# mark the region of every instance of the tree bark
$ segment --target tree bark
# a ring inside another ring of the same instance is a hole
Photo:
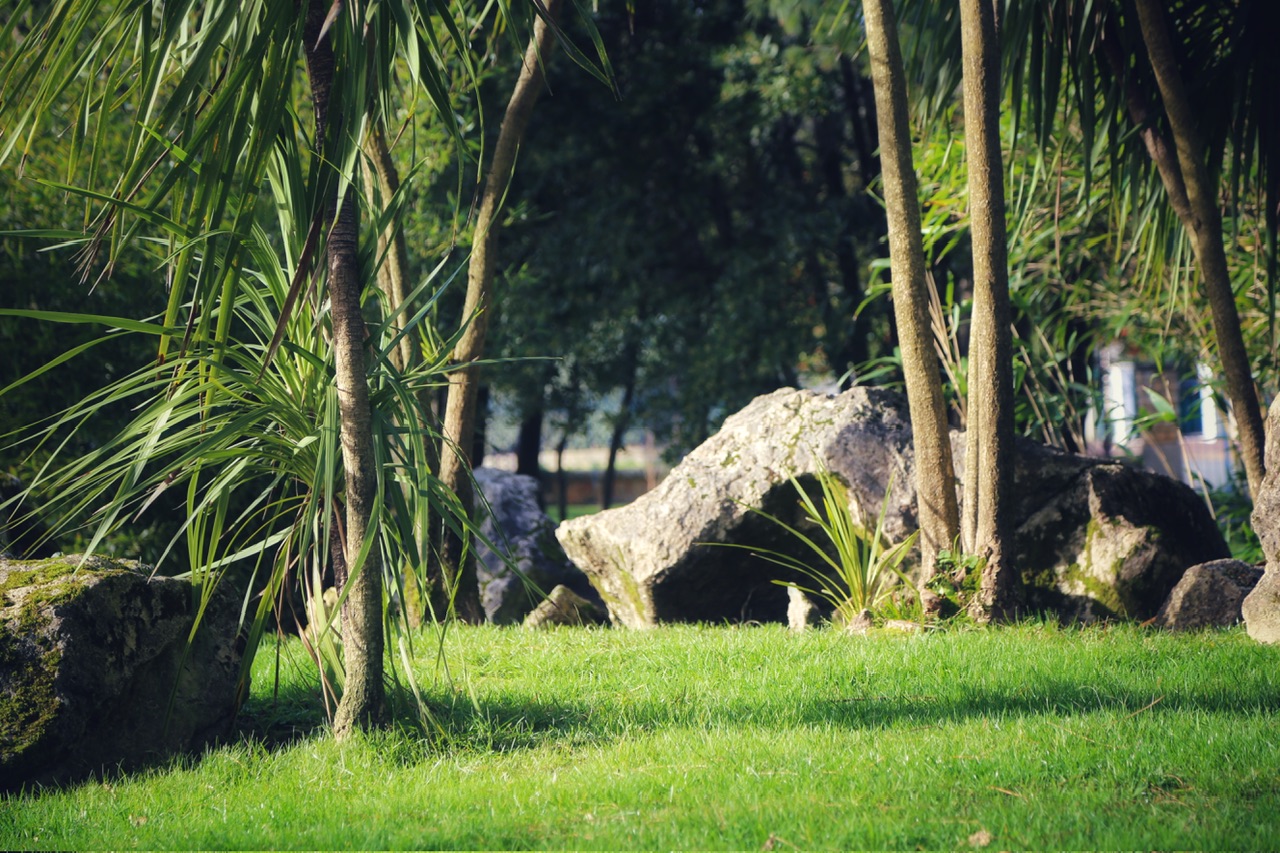
[[[567,476],[564,467],[564,456],[569,438],[567,427],[556,447],[556,472],[557,494],[557,505],[560,521],[566,520],[568,511]]]
[[[864,0],[863,4],[880,139],[880,158],[888,223],[894,310],[902,355],[915,452],[923,583],[934,575],[939,551],[953,547],[959,535],[959,515],[945,404],[929,316],[917,181],[913,163],[905,76],[892,0]]]
[[[1139,23],[1174,140],[1177,162],[1172,164],[1166,148],[1158,158],[1157,151],[1148,143],[1176,212],[1189,233],[1209,303],[1227,388],[1237,426],[1240,449],[1251,494],[1258,495],[1265,472],[1263,420],[1226,262],[1221,214],[1207,165],[1205,144],[1189,101],[1173,49],[1171,28],[1162,0],[1136,0]],[[1185,190],[1185,203],[1178,196],[1179,183]]]
[[[852,386],[855,378],[854,370],[868,360],[867,336],[853,316],[865,296],[860,278],[855,248],[856,230],[849,197],[844,185],[843,141],[843,117],[838,114],[818,122],[815,131],[815,140],[819,169],[829,200],[837,204],[842,212],[840,229],[835,238],[835,258],[847,313],[841,316],[842,308],[827,297],[825,276],[815,275],[818,301],[823,307],[824,324],[826,328],[825,345],[829,364],[837,376],[844,377],[841,382],[842,390]]]
[[[1013,403],[1012,348],[1002,161],[999,132],[1000,101],[999,56],[993,8],[990,0],[960,0],[962,37],[963,95],[974,279],[974,299],[969,360],[964,514],[965,550],[984,559],[979,589],[971,604],[971,613],[981,622],[1014,616],[1020,604],[1020,582],[1014,565],[1007,520],[1012,478]]]
[[[538,19],[523,59],[523,65],[502,122],[477,214],[463,315],[467,326],[453,353],[453,362],[459,366],[451,375],[444,422],[444,445],[441,456],[441,480],[457,495],[464,509],[473,505],[473,486],[468,455],[473,441],[478,380],[477,369],[472,363],[482,357],[489,319],[489,304],[496,265],[496,245],[500,222],[498,214],[515,161],[517,150],[544,82],[544,63],[549,60],[555,36],[542,17]],[[477,623],[484,620],[471,550],[456,536],[445,530],[441,551],[443,573],[453,592],[457,616],[463,621]],[[556,16],[561,0],[546,0],[547,14]]]
[[[339,210],[336,194],[325,202],[327,231],[326,262],[335,358],[335,375],[341,418],[340,434],[345,482],[345,564],[348,568],[346,596],[342,611],[345,685],[334,719],[335,737],[344,738],[356,728],[377,725],[386,717],[383,679],[382,572],[378,547],[372,547],[362,565],[358,558],[368,536],[376,536],[371,523],[378,481],[372,429],[372,418],[365,364],[366,331],[360,304],[362,290],[359,271],[357,206],[354,194],[349,190]],[[306,64],[316,116],[318,144],[324,149],[327,140],[337,138],[340,105],[330,105],[330,90],[334,72],[334,58],[328,38],[319,39],[326,9],[320,3],[309,3],[305,31]]]
[[[403,230],[390,224],[378,236],[378,255],[382,260],[378,270],[379,286],[384,295],[388,315],[405,306],[408,292],[408,252]],[[390,204],[400,187],[399,175],[387,142],[385,123],[380,118],[372,122],[365,141],[364,151],[372,168],[366,172],[366,189],[371,205],[380,195],[383,207]],[[417,363],[416,353],[411,335],[405,335],[389,354],[392,365],[401,373]],[[404,322],[413,315],[411,309],[402,313],[393,327],[393,334],[402,331]]]

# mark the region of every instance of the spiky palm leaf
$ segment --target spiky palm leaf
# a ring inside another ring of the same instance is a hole
[[[330,12],[307,38],[308,4],[273,0],[60,0],[38,3],[21,0],[0,22],[6,58],[0,68],[0,162],[19,163],[41,134],[70,134],[64,188],[85,200],[87,231],[43,234],[81,248],[84,274],[107,275],[125,247],[147,246],[166,271],[170,295],[164,316],[146,322],[78,315],[56,317],[8,311],[35,320],[101,323],[156,337],[157,362],[72,407],[41,432],[46,448],[58,449],[68,432],[103,405],[133,404],[138,414],[122,434],[83,458],[47,465],[31,487],[49,490],[65,520],[92,519],[90,549],[134,514],[185,489],[190,568],[207,597],[231,566],[254,565],[249,593],[259,593],[254,641],[287,573],[306,567],[322,569],[345,552],[353,580],[365,564],[384,567],[393,600],[404,579],[399,568],[421,562],[423,515],[438,512],[455,528],[466,527],[466,513],[430,472],[417,391],[446,368],[431,357],[407,374],[392,369],[386,354],[428,311],[371,330],[372,358],[356,340],[354,357],[365,363],[372,423],[357,442],[372,449],[373,505],[344,521],[340,512],[353,473],[339,448],[351,420],[339,410],[334,365],[352,357],[349,329],[338,330],[337,285],[326,280],[324,263],[338,207],[353,204],[362,138],[374,105],[385,111],[398,77],[425,90],[437,109],[451,115],[450,62],[469,62],[465,0],[406,0],[382,4],[341,3],[309,10]],[[122,120],[131,129],[123,151],[108,151],[105,129]],[[334,67],[320,74],[311,65],[323,40]],[[345,543],[355,525],[373,535]],[[417,291],[430,296],[436,285],[429,279]],[[319,129],[309,134],[312,110]]]

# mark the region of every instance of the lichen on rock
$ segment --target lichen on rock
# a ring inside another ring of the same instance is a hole
[[[139,766],[167,754],[199,747],[224,732],[234,714],[239,667],[237,643],[238,608],[231,595],[214,594],[193,644],[187,642],[200,601],[200,590],[187,581],[151,576],[150,570],[133,561],[71,557],[29,562],[0,559],[0,791],[30,783],[56,783],[90,774],[103,768]]]

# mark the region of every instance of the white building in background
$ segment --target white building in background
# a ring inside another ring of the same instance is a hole
[[[1086,434],[1092,454],[1136,457],[1151,470],[1174,477],[1197,488],[1227,488],[1233,483],[1231,436],[1235,428],[1228,414],[1220,409],[1210,384],[1213,374],[1206,364],[1197,364],[1195,379],[1183,380],[1169,372],[1160,373],[1154,366],[1127,353],[1118,341],[1099,351],[1104,412],[1090,411],[1086,424]],[[1177,414],[1176,421],[1154,418],[1157,410],[1150,397],[1154,394],[1166,399]]]

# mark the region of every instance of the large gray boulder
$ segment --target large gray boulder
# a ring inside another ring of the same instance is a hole
[[[563,585],[602,608],[603,604],[585,575],[566,556],[555,536],[555,525],[538,506],[538,484],[532,477],[481,467],[474,470],[477,492],[476,511],[480,520],[480,531],[486,541],[476,542],[477,571],[482,601],[488,621],[497,624],[520,624],[555,586]]]
[[[744,551],[702,543],[735,543],[751,547],[804,553],[782,530],[747,509],[754,506],[797,523],[796,494],[787,479],[794,475],[812,483],[814,472],[823,467],[839,475],[862,506],[877,512],[891,477],[894,484],[885,526],[896,539],[916,526],[909,422],[902,397],[880,389],[856,388],[835,396],[785,389],[757,398],[725,421],[720,431],[689,454],[656,488],[629,505],[562,523],[556,533],[568,556],[586,572],[604,600],[614,623],[642,629],[666,621],[786,621],[788,591],[773,580],[806,581]]]
[[[239,604],[228,592],[213,595],[192,645],[186,647],[200,595],[188,581],[155,577],[134,561],[94,558],[76,571],[79,556],[36,561],[0,561],[0,790],[12,790],[23,785],[67,782],[103,770],[136,768],[175,753],[197,750],[226,733],[236,712],[240,656],[237,644]]]
[[[1233,626],[1242,619],[1242,601],[1254,589],[1263,573],[1262,569],[1239,560],[1225,559],[1190,567],[1183,575],[1156,616],[1155,626],[1177,631]]]
[[[1242,614],[1249,636],[1262,643],[1280,643],[1280,397],[1272,403],[1267,417],[1265,457],[1267,472],[1255,500],[1252,522],[1260,540],[1266,561],[1265,574],[1242,604]]]
[[[835,396],[785,389],[760,397],[726,420],[722,430],[686,457],[656,489],[628,506],[563,523],[556,532],[567,553],[600,591],[615,623],[644,628],[665,621],[786,621],[788,597],[775,580],[807,582],[746,551],[703,543],[728,543],[804,554],[787,533],[745,508],[753,505],[796,525],[799,512],[790,476],[809,486],[821,468],[837,473],[866,514],[876,514],[892,479],[885,528],[898,541],[917,527],[910,424],[904,397],[881,389],[855,388]],[[1017,445],[1014,512],[1015,550],[1033,608],[1052,612],[1067,620],[1153,616],[1187,566],[1227,556],[1226,545],[1202,501],[1184,484],[1114,462],[1073,456],[1027,442]],[[953,448],[964,443],[953,435]]]

